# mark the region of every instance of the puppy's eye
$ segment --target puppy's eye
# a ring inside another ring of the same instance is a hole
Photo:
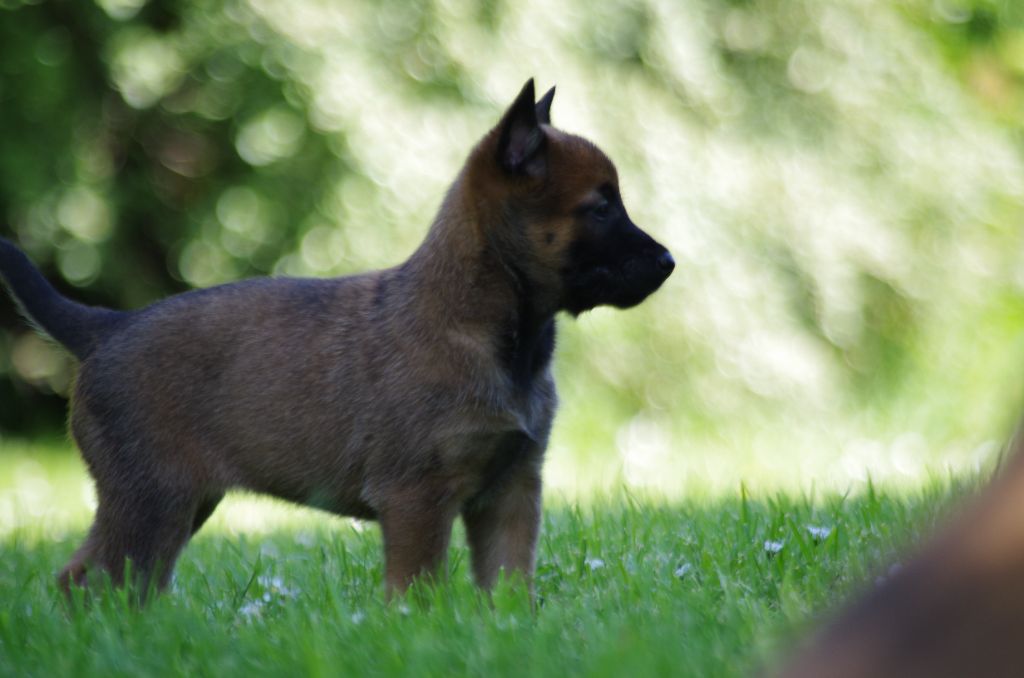
[[[591,215],[597,220],[602,221],[606,219],[610,216],[611,210],[609,203],[606,200],[594,206],[591,210]]]

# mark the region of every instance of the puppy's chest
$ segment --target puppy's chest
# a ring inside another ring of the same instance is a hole
[[[544,451],[531,436],[524,431],[509,431],[496,434],[487,439],[477,452],[477,457],[471,460],[467,459],[467,469],[473,477],[475,489],[480,490],[492,485],[511,471],[525,464],[539,464]]]
[[[506,473],[524,464],[540,465],[546,447],[554,412],[553,393],[542,398],[502,411],[467,417],[460,432],[446,439],[441,456],[447,473],[450,477],[463,479],[469,490],[480,489],[496,481]]]

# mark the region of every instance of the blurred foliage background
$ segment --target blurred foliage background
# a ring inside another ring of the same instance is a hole
[[[397,263],[414,249],[468,150],[531,75],[542,90],[557,83],[554,123],[595,140],[618,162],[626,203],[636,221],[671,248],[680,266],[663,290],[633,312],[599,310],[561,326],[557,374],[563,399],[549,464],[556,486],[631,484],[668,490],[764,477],[770,485],[920,474],[923,469],[991,461],[1018,414],[1024,361],[1024,6],[1012,0],[622,0],[565,2],[470,0],[97,0],[0,1],[0,233],[17,241],[63,291],[89,303],[130,309],[182,290],[258,275],[338,275]],[[8,301],[0,301],[0,435],[23,438],[60,432],[73,365],[61,352],[29,330]]]

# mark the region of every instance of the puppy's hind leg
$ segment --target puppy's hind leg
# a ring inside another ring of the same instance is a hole
[[[203,499],[198,505],[194,514],[191,531],[192,536],[203,526],[213,513],[224,496],[224,492],[218,492],[210,495]]]
[[[115,586],[125,584],[127,572],[131,574],[130,583],[137,591],[140,601],[144,600],[151,589],[163,590],[169,582],[176,559],[193,532],[201,502],[192,492],[170,489],[152,481],[114,490],[99,488],[99,503],[95,521],[85,542],[59,576],[59,584],[68,593],[71,585],[86,585],[89,571],[95,569],[105,571]]]
[[[67,598],[71,597],[71,587],[84,587],[87,583],[86,577],[89,564],[93,560],[97,542],[97,531],[95,521],[90,531],[84,542],[76,551],[68,563],[61,571],[57,579],[58,586]]]
[[[59,584],[67,592],[72,585],[92,584],[92,570],[105,571],[115,586],[126,583],[126,563],[130,563],[131,581],[143,599],[151,587],[161,591],[168,583],[178,555],[191,536],[211,514],[224,492],[203,481],[202,468],[188,468],[189,463],[196,464],[197,457],[189,452],[183,441],[177,441],[174,448],[142,442],[147,438],[129,426],[132,420],[107,408],[90,407],[96,400],[80,393],[72,410],[72,431],[96,484],[98,505],[94,523],[85,542],[59,576]],[[78,384],[81,392],[86,384],[84,379]]]
[[[65,571],[76,576],[84,568],[95,566],[105,571],[116,586],[124,585],[127,573],[131,575],[130,584],[136,588],[142,601],[152,588],[162,592],[170,581],[175,561],[191,534],[200,502],[189,495],[155,489],[152,485],[145,490],[137,489],[129,495],[100,494],[96,518],[85,544]]]

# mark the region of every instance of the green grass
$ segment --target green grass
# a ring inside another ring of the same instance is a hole
[[[488,601],[470,585],[467,549],[460,529],[451,549],[447,583],[416,590],[402,602],[384,603],[379,532],[375,526],[249,499],[233,500],[183,552],[172,590],[138,611],[118,592],[105,592],[89,606],[68,610],[56,591],[52,577],[76,546],[89,519],[80,463],[59,449],[5,447],[0,458],[0,674],[21,676],[274,675],[358,675],[723,676],[747,674],[765,665],[825,608],[864,586],[899,559],[900,545],[920,537],[974,481],[933,480],[912,491],[867,489],[854,496],[736,496],[668,502],[635,497],[626,492],[581,504],[549,499],[537,567],[538,608],[534,614],[521,587],[503,583]],[[23,484],[47,498],[33,505]],[[815,539],[808,527],[829,528],[829,536]],[[776,554],[765,548],[768,541],[784,544]],[[232,517],[247,517],[241,530]]]

